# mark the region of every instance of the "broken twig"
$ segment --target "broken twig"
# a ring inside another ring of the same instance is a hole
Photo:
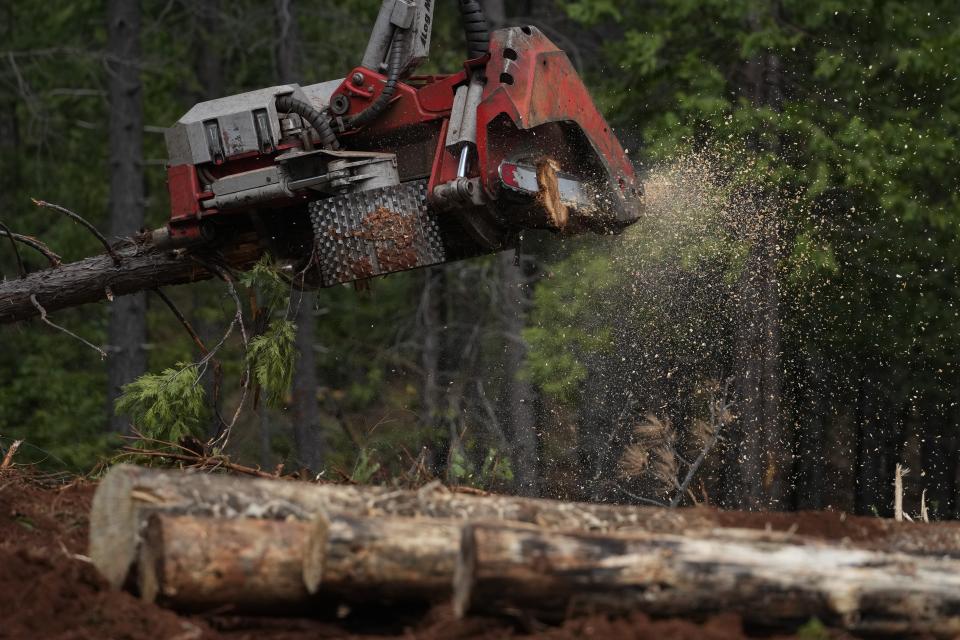
[[[0,462],[0,469],[7,469],[11,467],[13,459],[23,442],[22,438],[17,440],[14,440],[4,456],[2,462]]]
[[[41,304],[37,300],[35,295],[31,293],[30,299],[34,307],[38,309],[42,321],[52,327],[72,337],[98,352],[103,360],[107,359],[107,355],[104,350],[65,328],[50,321],[47,316],[47,312]]]
[[[895,492],[894,501],[894,517],[897,522],[903,522],[905,515],[903,509],[903,477],[909,473],[909,469],[897,463],[895,467],[895,473],[894,486]]]

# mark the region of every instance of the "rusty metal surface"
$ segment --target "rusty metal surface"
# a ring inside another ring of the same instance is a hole
[[[310,209],[323,287],[445,262],[446,255],[435,216],[426,205],[426,181],[416,181],[395,186],[341,195],[311,203]]]

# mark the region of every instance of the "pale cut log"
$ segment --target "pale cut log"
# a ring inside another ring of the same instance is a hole
[[[558,529],[609,530],[634,527],[658,531],[678,531],[694,526],[709,526],[709,519],[675,510],[565,502],[497,496],[479,496],[452,492],[439,485],[429,485],[418,491],[395,490],[391,488],[311,484],[192,472],[156,470],[128,465],[116,465],[101,479],[91,505],[89,554],[97,568],[112,585],[119,587],[125,583],[135,562],[141,531],[150,515],[156,513],[234,518],[288,519],[311,520],[316,514],[370,516],[433,517],[459,519],[498,519],[532,523]]]
[[[229,607],[246,612],[262,612],[293,611],[304,607],[309,601],[309,594],[302,579],[305,544],[310,526],[307,522],[248,519],[224,519],[153,514],[145,527],[137,568],[139,592],[142,599],[180,610],[198,611]]]
[[[317,519],[309,535],[303,569],[303,582],[311,593],[320,592],[351,601],[435,601],[448,600],[451,594],[453,577],[460,546],[460,538],[463,521],[431,518],[363,517],[338,515]]]
[[[801,623],[815,616],[826,624],[860,632],[892,635],[927,634],[950,638],[960,633],[960,560],[880,552],[809,540],[772,540],[761,530],[718,530],[710,535],[562,532],[498,523],[465,524],[454,584],[454,607],[458,617],[476,613],[531,616],[554,621],[579,613],[623,613],[638,611],[661,616],[697,616],[720,612],[737,612],[748,621],[765,624]]]
[[[10,323],[41,315],[40,311],[32,301],[32,295],[48,314],[61,309],[107,300],[113,297],[164,286],[188,283],[216,277],[201,264],[208,261],[227,264],[238,269],[249,267],[262,255],[262,249],[253,238],[238,238],[236,243],[217,253],[217,247],[191,249],[167,250],[152,245],[148,234],[143,238],[115,249],[122,261],[117,266],[109,255],[103,254],[31,273],[24,277],[0,282],[0,324]]]
[[[311,520],[316,514],[447,518],[461,520],[501,520],[531,523],[552,529],[609,531],[626,530],[673,533],[712,529],[722,513],[701,509],[673,509],[564,502],[504,496],[482,496],[453,492],[436,484],[414,491],[377,487],[323,485],[193,472],[156,470],[120,464],[105,474],[94,496],[90,517],[90,555],[96,566],[114,586],[123,586],[135,561],[140,531],[151,513],[184,514],[213,517]],[[873,537],[857,544],[879,549],[960,557],[960,527],[955,523],[913,525],[868,518]]]

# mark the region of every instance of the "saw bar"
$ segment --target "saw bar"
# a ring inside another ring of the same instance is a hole
[[[535,196],[542,190],[536,167],[504,161],[499,165],[499,172],[501,184],[510,190],[528,195]],[[563,173],[556,173],[558,194],[562,203],[567,206],[582,210],[588,210],[596,206],[594,200],[588,195],[580,181],[573,177]]]

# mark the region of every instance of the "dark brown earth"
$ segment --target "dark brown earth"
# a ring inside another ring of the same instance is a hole
[[[593,617],[570,620],[560,627],[547,627],[531,621],[522,624],[490,619],[455,620],[446,606],[427,610],[330,611],[311,618],[288,619],[236,617],[226,610],[205,615],[181,616],[152,604],[146,604],[130,594],[111,590],[84,557],[87,541],[87,514],[95,485],[82,479],[59,485],[16,471],[0,471],[0,638],[101,639],[242,639],[298,640],[309,638],[406,638],[447,640],[537,637],[558,640],[570,638],[632,638],[638,640],[731,640],[749,638],[802,638],[808,640],[853,637],[840,632],[814,629],[812,624],[802,630],[771,630],[745,629],[736,615],[720,615],[706,620],[652,619],[640,614],[623,620]],[[862,543],[884,545],[891,540],[909,540],[912,526],[833,512],[811,513],[734,513],[703,509],[699,512],[723,525],[786,531],[838,540],[846,538]]]

